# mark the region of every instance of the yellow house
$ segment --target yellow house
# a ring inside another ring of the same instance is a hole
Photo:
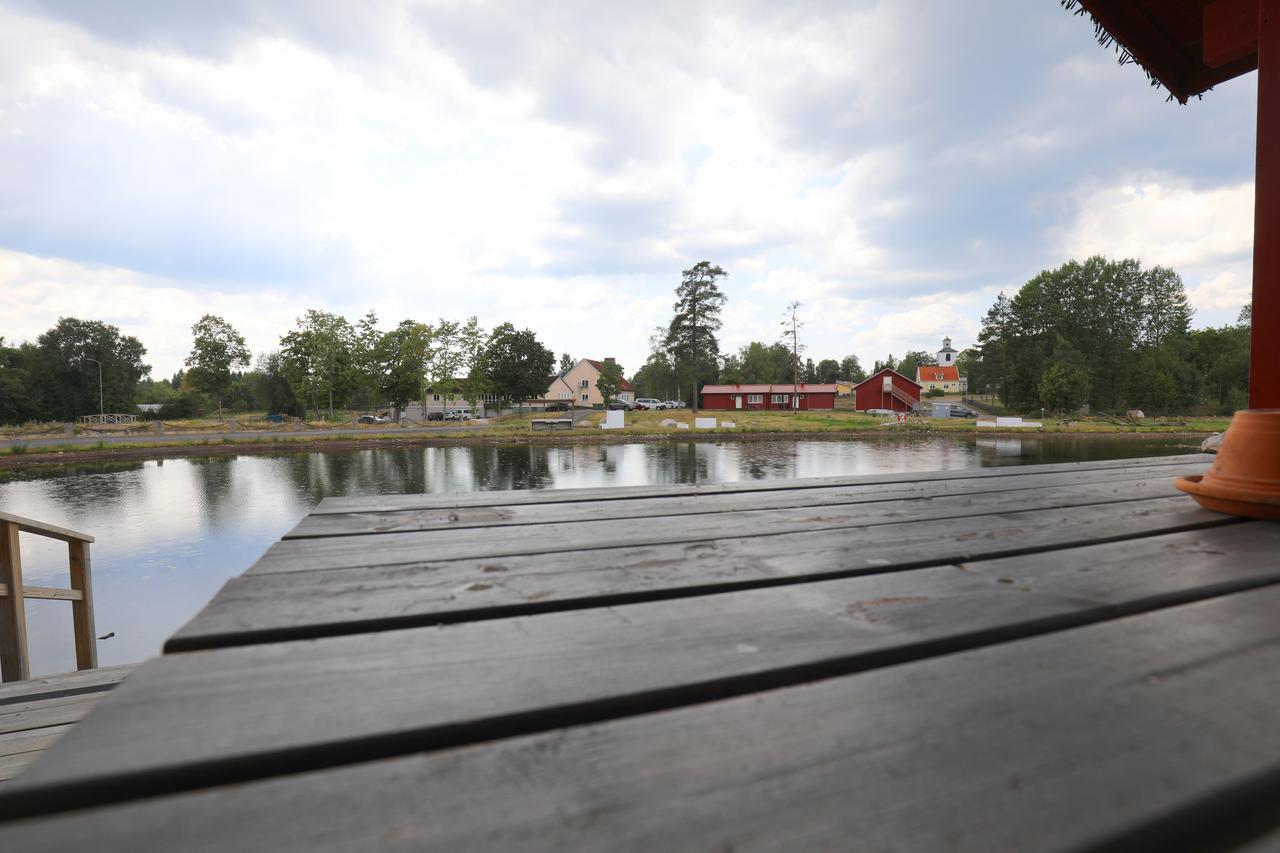
[[[604,362],[590,359],[580,359],[570,370],[551,379],[542,403],[563,402],[570,402],[577,408],[591,408],[604,405],[604,399],[597,386],[597,382],[605,367],[605,363],[613,360],[605,358]],[[624,378],[618,387],[617,398],[633,402],[635,398],[634,387]]]
[[[844,397],[851,396],[853,392],[854,383],[850,381],[836,379],[834,383],[836,387],[836,391],[837,397]]]

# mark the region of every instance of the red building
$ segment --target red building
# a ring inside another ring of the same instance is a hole
[[[885,368],[854,387],[855,408],[860,411],[871,409],[885,409],[895,411],[911,411],[919,408],[922,385],[891,369]]]
[[[838,389],[835,384],[812,384],[800,383],[799,385],[787,384],[755,384],[707,385],[702,388],[702,409],[714,410],[833,410]]]

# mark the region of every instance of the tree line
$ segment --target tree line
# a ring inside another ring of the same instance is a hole
[[[105,412],[134,413],[138,403],[159,403],[162,418],[192,417],[215,409],[333,417],[352,408],[371,410],[389,403],[397,417],[410,400],[425,400],[430,392],[450,398],[456,393],[474,406],[483,399],[502,407],[542,396],[556,359],[531,330],[504,323],[486,333],[474,317],[462,322],[444,319],[432,324],[407,319],[383,332],[373,311],[354,322],[330,312],[309,309],[280,340],[278,349],[253,357],[242,335],[222,317],[206,315],[192,327],[192,349],[184,368],[168,379],[150,380],[145,348],[137,338],[121,334],[117,326],[65,317],[34,342],[8,347],[0,337],[0,423],[67,421],[99,411],[99,363],[101,367],[101,407]]]
[[[242,336],[222,318],[208,314],[192,327],[193,347],[185,368],[169,380],[151,381],[142,342],[105,323],[65,317],[33,343],[7,347],[0,337],[0,423],[69,419],[98,410],[98,365],[105,411],[131,412],[137,402],[162,403],[164,417],[191,416],[214,408],[335,416],[337,411],[391,405],[397,416],[410,400],[424,400],[433,388],[457,393],[474,405],[483,398],[504,407],[542,396],[557,366],[555,357],[530,330],[504,323],[486,333],[475,318],[427,323],[407,319],[383,332],[373,311],[354,322],[330,312],[309,309],[271,352],[252,358]],[[1002,292],[984,318],[977,345],[962,352],[956,362],[972,393],[995,395],[1006,407],[1070,412],[1085,405],[1105,412],[1134,407],[1153,413],[1228,413],[1247,405],[1249,309],[1231,326],[1191,330],[1192,311],[1182,279],[1171,269],[1094,257],[1039,273],[1010,298]],[[631,379],[639,396],[684,400],[697,408],[697,391],[705,384],[760,384],[860,382],[868,375],[855,355],[816,361],[804,354],[796,303],[791,304],[778,341],[755,341],[722,355],[718,335],[727,298],[719,284],[729,273],[705,260],[682,272],[669,324],[654,330],[648,358]],[[871,374],[887,367],[914,378],[917,366],[935,363],[932,353],[913,351],[873,362]],[[597,384],[608,400],[624,379],[622,369],[612,363]],[[565,352],[559,360],[560,373],[572,368],[575,360]]]
[[[1097,256],[1042,272],[1023,285],[1011,299],[1003,291],[984,317],[977,345],[958,358],[962,375],[968,376],[970,393],[996,395],[1003,405],[1016,409],[1044,408],[1056,412],[1072,412],[1087,404],[1094,411],[1116,412],[1135,407],[1151,414],[1229,413],[1247,405],[1250,312],[1247,306],[1234,325],[1194,330],[1190,327],[1193,312],[1181,277],[1171,269],[1155,266],[1144,269],[1137,259],[1111,260]]]

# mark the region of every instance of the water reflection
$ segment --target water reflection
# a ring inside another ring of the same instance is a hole
[[[157,653],[163,641],[202,606],[226,579],[240,573],[314,505],[327,496],[690,483],[953,469],[998,465],[1161,455],[1194,450],[1193,440],[1059,437],[988,437],[966,439],[895,435],[855,441],[669,442],[605,445],[442,447],[244,456],[224,455],[162,461],[84,465],[0,473],[0,509],[92,533],[98,633],[115,632],[116,636],[99,644],[102,665],[134,661]],[[62,601],[32,601],[27,604],[34,673],[67,671],[74,666],[69,607]],[[67,585],[65,544],[23,534],[22,543],[26,580],[33,585]]]

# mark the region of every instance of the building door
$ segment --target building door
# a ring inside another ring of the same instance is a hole
[[[735,395],[734,399],[735,403],[735,409],[742,409],[742,395]]]

